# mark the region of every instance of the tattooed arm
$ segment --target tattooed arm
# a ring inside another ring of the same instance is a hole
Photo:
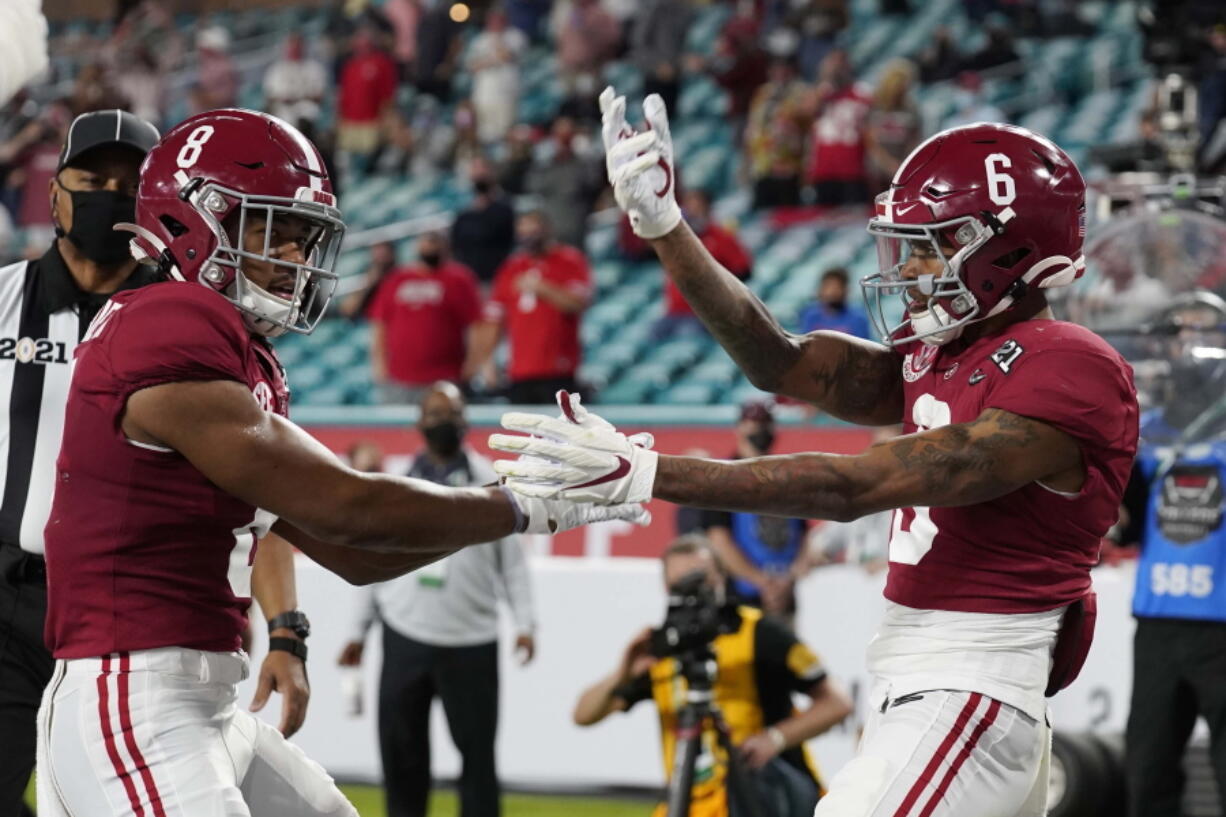
[[[1078,492],[1086,476],[1078,444],[1071,436],[1047,424],[991,407],[973,421],[901,437],[874,446],[859,455],[804,454],[724,461],[660,455],[652,496],[680,504],[728,510],[847,521],[882,510],[913,506],[957,506],[989,501],[1038,480],[1059,491]]]
[[[868,425],[894,424],[903,420],[902,356],[881,345],[840,333],[820,331],[801,336],[785,331],[748,287],[718,263],[683,221],[676,229],[651,242],[662,263],[700,319],[757,388],[808,402],[841,419]]]

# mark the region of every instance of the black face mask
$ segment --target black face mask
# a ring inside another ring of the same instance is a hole
[[[542,236],[525,236],[520,243],[524,250],[530,254],[535,255],[541,254],[545,247],[546,239]]]
[[[81,252],[85,257],[99,264],[114,265],[131,258],[129,243],[132,237],[130,233],[114,230],[113,226],[118,223],[132,223],[135,219],[135,197],[114,191],[73,191],[61,189],[70,196],[72,204],[72,228],[65,234],[62,229],[57,227],[57,235],[66,236]]]
[[[421,253],[420,256],[421,261],[427,266],[432,268],[436,268],[441,264],[442,258],[440,253],[431,252],[429,253]]]
[[[827,302],[827,306],[834,311],[840,313],[844,312],[846,308],[846,303],[842,300],[834,300]]]
[[[466,429],[458,423],[447,421],[422,428],[421,431],[431,451],[443,458],[450,458],[458,452]]]
[[[473,184],[474,191],[478,194],[484,195],[490,193],[493,189],[494,185],[492,180],[483,178],[474,181]]]
[[[747,439],[752,446],[756,449],[763,452],[769,451],[775,440],[775,432],[769,429],[761,429],[748,435]]]

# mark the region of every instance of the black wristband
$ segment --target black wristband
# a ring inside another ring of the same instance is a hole
[[[268,647],[269,651],[285,651],[294,655],[300,659],[305,663],[308,655],[308,647],[304,642],[296,639],[284,637],[270,637]]]
[[[306,615],[300,611],[294,610],[281,613],[268,621],[268,628],[270,635],[274,630],[282,628],[288,629],[295,633],[299,638],[305,640],[310,634],[310,624]]]

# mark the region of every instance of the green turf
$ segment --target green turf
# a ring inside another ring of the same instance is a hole
[[[652,809],[652,803],[643,800],[562,796],[547,796],[510,793],[503,796],[503,817],[647,817]],[[382,789],[373,786],[342,785],[341,789],[364,817],[385,817]],[[455,791],[441,790],[431,794],[430,817],[456,817],[459,811]]]
[[[518,794],[508,794],[503,796],[503,817],[648,817],[653,805],[643,800],[562,796],[549,796]],[[341,789],[357,809],[362,817],[385,817],[385,810],[381,787],[366,785],[342,785]],[[441,790],[431,794],[430,817],[456,817],[459,811],[455,791]],[[26,795],[32,809],[35,798],[32,779]]]

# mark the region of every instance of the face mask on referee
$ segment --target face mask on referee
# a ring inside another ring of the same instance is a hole
[[[57,179],[61,193],[70,196],[72,215],[71,228],[65,232],[59,224],[56,228],[57,236],[66,236],[81,252],[85,257],[101,265],[115,265],[130,258],[129,243],[132,234],[112,229],[116,223],[132,223],[135,219],[135,197],[118,191],[106,190],[79,191],[66,189]]]

